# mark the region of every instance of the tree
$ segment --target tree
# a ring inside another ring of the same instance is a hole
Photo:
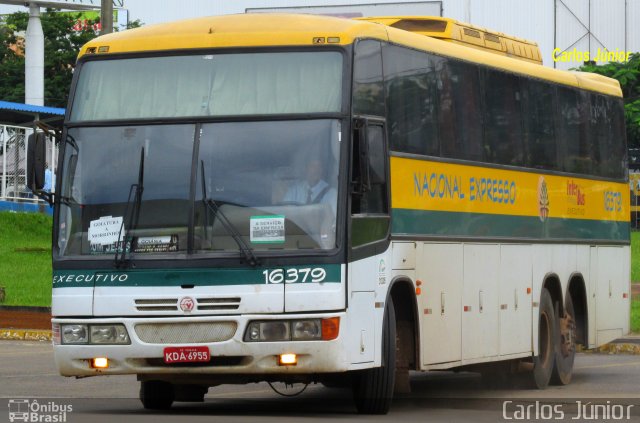
[[[88,20],[79,31],[73,28],[81,17],[83,21],[87,18],[79,13],[63,13],[48,8],[41,16],[41,20],[45,42],[44,83],[44,102],[46,106],[66,107],[73,73],[78,53],[83,45],[97,36],[97,32],[93,29],[95,24],[99,23],[99,19]],[[25,59],[20,47],[21,43],[21,34],[26,32],[29,16],[27,12],[17,12],[0,19],[0,100],[19,102],[24,102],[24,67]],[[141,22],[137,20],[127,25],[127,29],[141,26]],[[18,45],[17,52],[10,47]]]
[[[622,89],[624,98],[627,135],[627,140],[629,148],[640,148],[640,53],[632,54],[627,62],[613,62],[601,65],[585,65],[578,69],[580,71],[596,73],[618,80]]]

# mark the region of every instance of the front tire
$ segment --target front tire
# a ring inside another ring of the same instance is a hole
[[[393,396],[395,381],[396,365],[396,327],[395,310],[393,305],[393,301],[389,298],[383,320],[382,351],[382,363],[381,367],[373,368],[362,371],[354,376],[353,391],[355,404],[359,413],[364,414],[387,414],[390,408]]]
[[[551,296],[546,288],[542,288],[539,312],[538,339],[538,355],[533,357],[533,380],[534,384],[537,389],[545,389],[548,385],[551,378],[554,367],[555,357],[555,347],[557,335],[557,327],[556,316]]]
[[[171,383],[160,381],[142,381],[140,388],[140,399],[145,409],[154,410],[165,410],[169,409],[174,401],[175,394],[173,386]]]

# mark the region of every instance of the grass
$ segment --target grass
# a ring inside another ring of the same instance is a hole
[[[22,213],[0,212],[0,286],[5,288],[5,301],[0,305],[51,306],[51,282],[52,278],[51,257],[51,239],[52,217],[38,213]]]
[[[638,299],[633,300],[631,306],[631,332],[636,333],[640,333],[640,298],[636,298]]]
[[[631,234],[631,281],[635,283],[640,283],[640,232],[634,230]]]

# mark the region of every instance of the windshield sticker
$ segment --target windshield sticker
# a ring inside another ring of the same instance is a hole
[[[121,216],[120,217],[104,216],[97,220],[91,221],[88,230],[88,240],[91,246],[106,246],[115,244],[119,241],[118,237],[123,220]]]
[[[270,216],[250,216],[250,241],[253,243],[284,243],[285,239],[285,216],[281,215],[274,215]]]
[[[178,251],[178,235],[171,235],[169,236],[161,236],[139,237],[138,236],[134,250],[135,253],[147,253],[170,252],[174,252]]]

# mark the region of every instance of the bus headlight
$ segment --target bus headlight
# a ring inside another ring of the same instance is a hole
[[[72,324],[68,325],[61,325],[61,339],[63,344],[84,344],[88,343],[88,329],[87,325]]]
[[[321,324],[320,319],[314,319],[310,320],[301,320],[292,322],[292,340],[314,340],[321,339],[322,335]]]
[[[126,328],[122,325],[90,325],[90,344],[129,344],[130,340]]]
[[[250,323],[245,334],[245,341],[250,341],[254,342],[258,341],[265,342],[273,342],[290,340],[290,331],[289,322],[285,321],[263,321],[261,322],[255,321]]]
[[[60,328],[62,344],[130,344],[130,340],[126,328],[121,324],[107,325],[109,324],[99,325],[69,324],[61,324]]]
[[[291,341],[330,340],[337,339],[339,332],[340,317],[331,317],[333,318],[315,319],[291,320],[255,321],[250,322],[245,332],[244,339],[245,342],[268,342]]]

